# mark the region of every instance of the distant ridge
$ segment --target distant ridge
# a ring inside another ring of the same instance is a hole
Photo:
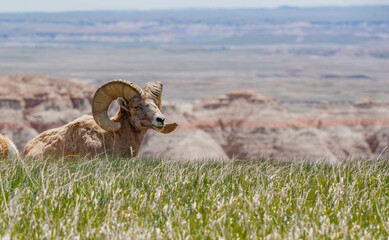
[[[4,14],[8,15],[41,14],[56,14],[79,13],[104,13],[133,12],[137,13],[164,12],[171,12],[206,11],[204,12],[213,11],[226,11],[224,10],[233,11],[262,11],[281,10],[279,9],[288,10],[301,10],[320,9],[325,10],[329,8],[336,9],[358,8],[365,9],[367,8],[372,9],[377,8],[375,9],[389,8],[389,4],[383,4],[375,5],[359,5],[337,6],[333,5],[313,6],[301,6],[285,5],[281,5],[277,7],[240,7],[236,8],[224,7],[197,7],[177,8],[155,9],[116,9],[104,10],[100,9],[90,10],[76,10],[54,11],[7,11],[5,12],[0,10],[0,15]]]
[[[84,11],[62,12],[0,13],[0,44],[37,44],[69,44],[73,45],[86,44],[124,44],[134,46],[170,44],[226,46],[235,45],[292,44],[346,44],[351,45],[368,43],[379,41],[387,41],[388,35],[386,28],[382,24],[389,24],[389,5],[371,6],[331,7],[297,7],[287,5],[276,8],[232,9],[211,8],[207,9],[180,9],[139,11],[141,10]]]
[[[281,9],[290,9],[303,8],[301,7],[287,5],[282,5],[276,8]]]

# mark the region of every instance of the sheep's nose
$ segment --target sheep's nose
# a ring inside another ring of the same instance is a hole
[[[164,124],[164,121],[165,119],[158,117],[157,116],[156,121],[159,123]]]

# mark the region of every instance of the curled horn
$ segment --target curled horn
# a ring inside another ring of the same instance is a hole
[[[153,82],[148,82],[146,85],[145,90],[147,93],[154,101],[160,110],[161,110],[161,106],[162,104],[161,99],[163,87],[163,85],[161,82],[157,81]]]
[[[118,122],[113,122],[109,117],[107,111],[112,101],[116,100],[119,97],[123,97],[128,101],[134,97],[143,95],[143,91],[140,87],[133,83],[123,80],[113,80],[101,86],[96,92],[93,98],[92,107],[92,111],[93,117],[96,123],[103,129],[107,131],[117,131],[121,128],[121,124]]]

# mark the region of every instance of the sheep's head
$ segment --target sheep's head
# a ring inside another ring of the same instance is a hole
[[[100,87],[96,92],[93,99],[92,108],[93,116],[97,124],[106,131],[118,131],[121,127],[120,122],[114,122],[108,117],[107,110],[112,101],[116,99],[120,107],[124,110],[130,113],[130,121],[133,126],[138,129],[145,128],[151,128],[155,130],[166,134],[174,131],[178,125],[175,123],[169,124],[165,124],[165,118],[161,112],[161,104],[162,84],[159,82],[149,82],[144,89],[141,88],[134,83],[121,80],[113,80]]]

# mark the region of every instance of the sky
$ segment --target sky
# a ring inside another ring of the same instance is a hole
[[[47,12],[70,11],[93,10],[143,10],[166,9],[195,8],[272,8],[285,5],[292,6],[306,7],[311,6],[346,6],[369,5],[389,5],[389,0],[0,0],[0,12]]]

